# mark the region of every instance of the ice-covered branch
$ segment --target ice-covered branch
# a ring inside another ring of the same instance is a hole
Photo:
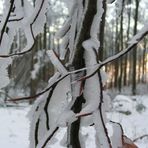
[[[123,137],[123,131],[122,127],[119,123],[113,122],[111,121],[112,126],[113,130],[113,134],[111,138],[113,148],[123,147],[123,142],[124,144]]]
[[[58,130],[59,128],[60,127],[55,127],[52,131],[51,130],[49,134],[48,132],[48,136],[47,134],[46,138],[44,138],[44,140],[41,144],[37,145],[37,148],[45,148],[45,147],[47,144]]]
[[[133,49],[133,48],[137,46],[140,41],[148,34],[148,24],[144,24],[146,25],[134,36],[133,37],[129,43],[130,43],[128,47],[127,48],[112,56],[97,64],[92,65],[93,72],[91,72],[91,74],[85,76],[77,80],[78,81],[86,80],[87,79],[96,74],[100,68],[107,64],[116,60],[123,56]],[[91,69],[91,65],[89,68],[88,66],[88,70],[89,69]],[[87,68],[85,69],[83,70],[86,70]],[[94,68],[95,66],[95,70]]]
[[[35,4],[35,8],[33,8],[29,3],[31,2],[26,1],[24,2],[23,7],[25,9],[20,9],[21,7],[18,1],[15,1],[14,5],[15,5],[16,8],[15,8],[13,13],[17,15],[11,18],[12,19],[7,18],[5,27],[6,26],[8,26],[9,30],[14,32],[13,33],[12,39],[15,35],[15,31],[18,31],[16,30],[20,28],[25,31],[24,32],[27,42],[27,44],[21,52],[16,51],[15,53],[7,54],[0,54],[0,57],[5,58],[6,58],[18,55],[22,55],[31,51],[32,50],[35,43],[35,38],[39,33],[43,31],[44,25],[46,21],[46,14],[48,6],[48,0],[36,0]],[[3,35],[5,33],[5,29],[4,31]],[[26,12],[29,11],[30,11],[30,13]],[[3,38],[0,39],[3,41]],[[25,14],[22,13],[25,12]],[[11,15],[11,10],[10,13]],[[11,40],[13,41],[13,39]],[[4,15],[5,17],[5,14]],[[2,20],[3,22],[3,19]],[[2,37],[2,34],[1,35]],[[15,52],[15,49],[14,50]]]
[[[83,1],[84,0],[75,0],[71,11],[68,19],[65,23],[64,25],[59,32],[57,32],[56,36],[63,39],[63,41],[61,45],[60,52],[60,58],[63,59],[64,59],[67,52],[69,51],[69,63],[72,63],[74,57],[73,57],[75,53],[76,48],[79,38],[79,37],[81,30],[82,25],[87,8],[88,0],[85,1],[85,5]]]
[[[85,80],[89,78],[98,72],[99,69],[103,66],[113,61],[114,61],[123,56],[135,47],[148,33],[148,28],[146,24],[141,30],[142,31],[138,31],[140,32],[138,33],[133,37],[134,39],[129,46],[125,49],[121,51],[115,55],[108,58],[102,62],[98,64],[91,65],[87,67],[73,71],[69,72],[66,74],[60,77],[55,83],[57,83],[62,80],[69,75],[73,73],[75,73],[87,70],[88,69],[93,69],[93,71],[87,75],[81,78],[79,78],[73,82],[71,83],[76,83],[77,81],[81,81]],[[51,88],[49,87],[47,88],[41,92],[36,95],[27,97],[23,97],[14,99],[14,101],[15,101],[19,100],[18,101],[22,100],[33,99],[43,94]]]
[[[1,45],[1,44],[5,30],[10,16],[14,3],[14,0],[12,0],[8,2],[7,7],[5,11],[6,11],[6,14],[4,15],[2,20],[0,24],[0,47]]]
[[[123,56],[131,50],[136,46],[137,46],[140,41],[148,34],[148,26],[147,24],[139,31],[140,32],[136,34],[131,41],[129,46],[125,49],[121,51],[115,55],[108,58],[102,62],[101,63],[92,65],[85,68],[80,69],[75,71],[72,71],[68,73],[60,78],[54,83],[57,83],[62,80],[67,76],[70,74],[75,73],[82,71],[84,71],[88,69],[93,69],[93,72],[90,73],[83,77],[78,79],[79,80],[72,82],[74,83],[78,81],[82,81],[87,79],[96,74],[101,67],[113,61],[114,61]],[[30,97],[26,97],[14,99],[14,101],[15,101],[19,100],[18,101],[22,100],[33,99],[43,94],[50,89],[50,88],[51,87],[47,88],[41,92],[36,95]]]
[[[103,0],[97,0],[97,6],[96,4],[97,10],[97,11],[93,19],[92,25],[91,26],[90,35],[93,40],[97,41],[98,39],[98,35],[100,32],[100,25],[102,20],[102,16],[104,12],[102,1]]]
[[[101,67],[105,65],[106,65],[106,64],[118,59],[119,58],[125,55],[126,54],[136,46],[137,46],[140,41],[148,34],[148,24],[145,24],[145,25],[136,35],[132,37],[131,41],[129,42],[129,46],[125,49],[121,51],[113,56],[110,57],[106,59],[102,62],[100,64]]]
[[[68,73],[66,67],[65,67],[57,56],[56,53],[52,50],[48,50],[47,53],[50,59],[50,60],[54,66],[54,68],[55,66],[57,70],[63,75]]]
[[[125,147],[132,148],[138,148],[133,142],[133,141],[126,136],[125,136],[121,125],[118,123],[111,121],[110,121],[112,125],[113,130],[113,134],[111,138],[112,140],[112,144],[113,148],[117,148],[121,147],[125,148],[123,147],[127,148]]]
[[[57,76],[57,79],[53,81],[50,81],[49,85],[44,90],[37,94],[33,96],[26,97],[22,97],[9,100],[7,101],[18,101],[27,100],[34,99],[47,92],[54,86],[56,85],[65,78],[70,75],[64,66],[61,62],[59,58],[58,58],[53,50],[49,50],[48,52],[47,50],[47,53],[51,61],[55,67],[59,72],[60,74],[58,78]]]

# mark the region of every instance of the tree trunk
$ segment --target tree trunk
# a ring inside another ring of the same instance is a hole
[[[133,56],[133,74],[132,87],[132,91],[133,95],[136,95],[136,80],[137,76],[136,72],[137,60],[137,51],[135,47],[133,50],[133,54],[132,52]],[[134,36],[137,32],[137,30],[138,16],[139,2],[139,1],[140,0],[135,0],[136,6],[134,20],[135,20],[134,29]]]
[[[100,30],[99,39],[100,43],[99,52],[99,56],[98,56],[100,61],[104,60],[103,59],[103,55],[104,51],[103,53],[104,49],[104,37],[105,23],[106,13],[107,9],[106,4],[106,0],[103,1],[103,6],[104,12],[102,16],[102,20],[100,26]]]
[[[122,5],[121,17],[120,24],[120,50],[123,50],[123,14],[124,4],[124,0],[122,1]],[[121,56],[120,61],[120,65],[119,63],[120,71],[119,80],[118,85],[119,83],[118,87],[119,86],[118,88],[120,93],[121,92],[122,86],[123,71],[123,59]]]
[[[115,44],[115,48],[116,52],[115,50],[116,53],[119,52],[119,38],[118,40],[119,36],[118,21],[118,17],[116,20],[116,33]],[[118,68],[119,62],[119,60],[118,60],[114,62],[115,68],[115,83],[114,81],[115,84],[114,85],[116,89],[118,86],[118,82],[119,72]]]
[[[83,56],[84,52],[84,50],[82,46],[83,41],[84,41],[90,38],[90,30],[94,15],[96,14],[97,8],[97,0],[89,0],[88,3],[88,7],[86,12],[85,15],[83,22],[82,28],[80,34],[78,43],[76,47],[76,50],[74,58],[72,65],[75,69],[77,69],[85,67]],[[73,123],[72,123],[70,131],[70,144],[72,148],[81,148],[79,139],[79,135],[80,119],[78,119],[78,120]],[[81,95],[81,96],[77,98],[72,108],[72,110],[76,113],[80,112],[81,108],[82,108],[82,104],[84,100],[83,95]],[[85,2],[84,5],[86,5]]]
[[[124,59],[125,61],[124,71],[124,75],[123,82],[125,87],[128,83],[127,80],[127,73],[130,71],[127,71],[128,66],[127,68],[128,60],[128,56],[130,54],[127,54],[127,56],[126,54]],[[128,18],[128,22],[127,27],[128,25],[127,30],[127,43],[129,40],[130,29],[131,19],[131,8],[129,8],[127,12]],[[131,4],[131,0],[129,0],[128,4]],[[126,48],[128,45],[129,44],[126,44]]]

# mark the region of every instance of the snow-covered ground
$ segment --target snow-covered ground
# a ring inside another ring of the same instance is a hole
[[[28,107],[21,107],[17,108],[11,107],[0,107],[0,147],[3,148],[28,148],[29,141],[28,140],[29,125],[29,121],[26,115],[29,109]]]
[[[118,122],[122,125],[124,130],[124,134],[133,140],[144,135],[147,135],[148,135],[148,95],[142,96],[129,96],[117,95],[113,102],[113,109],[114,111],[108,114],[110,120]],[[148,137],[146,136],[146,137],[140,140],[136,141],[137,146],[140,148],[148,148]]]
[[[122,124],[125,134],[126,135],[133,140],[139,137],[144,135],[148,135],[148,95],[143,96],[139,96],[131,97],[129,96],[117,95],[113,102],[113,107],[112,112],[108,113],[108,118],[109,116],[110,120],[116,121]],[[29,134],[29,121],[26,115],[27,115],[28,111],[29,111],[30,107],[0,107],[0,147],[5,148],[28,148],[29,146],[28,136]],[[92,126],[88,129],[84,128],[82,132],[83,135],[88,138],[86,139],[90,142],[86,143],[88,148],[95,148],[93,139],[90,135],[94,135],[94,133],[92,129]],[[139,148],[148,148],[148,137],[143,138],[143,139],[136,141],[136,145],[137,144]],[[63,131],[61,133],[57,134],[56,138],[61,139]],[[51,147],[54,148],[62,148],[58,145],[60,144],[55,144]],[[91,133],[89,136],[88,133]]]

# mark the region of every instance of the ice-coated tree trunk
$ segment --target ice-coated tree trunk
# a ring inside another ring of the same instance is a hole
[[[84,61],[83,56],[84,58],[84,48],[82,47],[82,43],[86,40],[90,38],[90,31],[93,19],[95,14],[96,14],[97,10],[97,0],[84,0],[83,3],[84,8],[87,4],[87,10],[85,14],[81,31],[80,30],[79,40],[76,47],[76,50],[74,58],[72,65],[75,69],[79,69],[85,67]],[[81,119],[79,118],[78,120],[73,123],[72,122],[70,133],[70,144],[72,147],[73,148],[81,148],[79,138],[79,130]],[[74,104],[72,108],[72,110],[76,113],[80,112],[80,111],[82,108],[82,103],[84,102],[84,98],[82,94],[81,96],[77,98],[75,103]]]

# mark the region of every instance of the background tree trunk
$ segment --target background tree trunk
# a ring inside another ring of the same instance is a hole
[[[137,51],[135,47],[133,50],[133,72],[132,76],[133,74],[132,85],[132,91],[133,95],[136,95],[136,82],[137,76],[136,72],[137,60]],[[139,2],[139,0],[135,0],[135,4],[136,6],[134,20],[135,20],[134,29],[134,36],[137,32],[137,30],[138,16]]]
[[[103,60],[104,46],[104,37],[105,29],[105,25],[106,19],[105,21],[107,8],[106,4],[106,0],[103,1],[103,6],[104,12],[102,16],[102,20],[100,26],[100,27],[99,41],[100,41],[99,53],[98,57],[101,62]]]

